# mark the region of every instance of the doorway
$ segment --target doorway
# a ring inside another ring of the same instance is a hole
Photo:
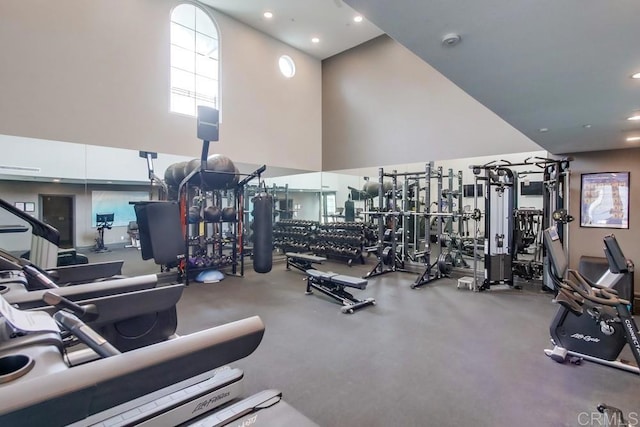
[[[60,248],[74,248],[74,196],[50,195],[40,195],[41,216],[43,221],[58,230],[60,235]]]

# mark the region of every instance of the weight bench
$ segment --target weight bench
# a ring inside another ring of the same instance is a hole
[[[330,272],[324,272],[313,269],[306,270],[307,278],[307,285],[306,294],[309,295],[313,293],[312,289],[315,289],[336,300],[343,305],[341,312],[351,314],[357,309],[376,304],[375,299],[369,298],[362,300],[355,298],[352,294],[345,290],[345,286],[364,290],[368,284],[367,280],[356,277],[342,275]]]
[[[300,271],[307,272],[307,270],[314,269],[313,264],[320,264],[327,260],[325,258],[307,254],[296,253],[290,252],[286,252],[286,269],[290,271],[290,266],[300,270]]]

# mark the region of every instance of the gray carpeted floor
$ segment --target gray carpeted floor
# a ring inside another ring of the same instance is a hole
[[[533,289],[476,293],[457,289],[453,279],[440,280],[420,290],[412,290],[409,286],[416,276],[405,273],[393,273],[370,279],[368,288],[356,294],[360,297],[374,297],[378,304],[349,315],[342,314],[337,304],[318,294],[305,296],[304,274],[296,270],[286,271],[283,263],[276,263],[271,273],[263,275],[248,271],[244,278],[229,277],[217,284],[197,284],[187,287],[178,306],[179,333],[184,334],[258,314],[266,324],[266,334],[256,353],[232,365],[244,369],[246,395],[267,388],[279,388],[288,402],[322,426],[599,426],[601,418],[590,421],[596,405],[603,401],[629,412],[640,412],[640,379],[635,375],[587,362],[579,366],[557,364],[544,356],[543,349],[549,345],[548,326],[557,308],[549,296]],[[126,259],[124,274],[141,274],[159,270],[151,261],[143,262],[135,248],[91,255],[92,259]],[[342,264],[327,263],[322,269],[358,276],[367,272],[371,265],[348,267]]]

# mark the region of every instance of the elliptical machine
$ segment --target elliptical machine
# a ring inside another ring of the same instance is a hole
[[[544,241],[551,269],[551,278],[558,291],[556,300],[561,306],[551,324],[550,331],[555,348],[545,350],[545,354],[561,364],[568,359],[578,362],[583,359],[635,373],[640,375],[640,334],[630,311],[631,302],[621,298],[614,287],[621,277],[633,273],[633,263],[625,258],[619,245],[613,235],[604,237],[604,249],[609,265],[610,278],[605,285],[601,279],[601,284],[591,283],[577,271],[568,268],[568,264],[556,227],[550,227],[544,231]],[[629,344],[637,365],[617,359],[627,343]],[[568,278],[563,278],[568,271]]]

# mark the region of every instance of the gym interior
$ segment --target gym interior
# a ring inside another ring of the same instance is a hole
[[[500,0],[494,9],[464,1],[466,8],[434,2],[327,0],[304,6],[292,0],[234,2],[230,0],[111,0],[51,2],[10,0],[0,3],[1,90],[0,113],[0,425],[133,425],[512,426],[640,426],[640,344],[637,327],[640,297],[632,266],[640,257],[640,229],[630,215],[640,211],[640,202],[629,189],[639,186],[640,61],[636,53],[638,5],[564,5],[548,2],[526,6]],[[606,14],[626,36],[594,35]]]

